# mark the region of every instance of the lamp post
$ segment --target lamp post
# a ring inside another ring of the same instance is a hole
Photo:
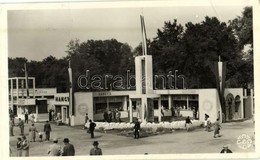
[[[183,89],[187,89],[185,87],[185,76],[183,75],[179,75],[178,78],[182,78],[183,80]]]
[[[177,74],[176,74],[178,71],[179,70],[175,70],[175,75],[174,74],[175,80],[175,89],[179,89],[177,87],[176,79],[177,81]]]

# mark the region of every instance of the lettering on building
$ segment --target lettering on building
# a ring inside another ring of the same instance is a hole
[[[58,102],[69,102],[69,97],[55,97],[55,101]]]
[[[110,96],[112,94],[109,92],[101,92],[97,94],[100,96]]]

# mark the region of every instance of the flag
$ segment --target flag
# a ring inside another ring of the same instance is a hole
[[[27,70],[26,63],[24,64],[25,70],[25,78],[26,92],[26,98],[29,98],[29,93],[28,80],[28,74]]]
[[[217,91],[218,91],[219,99],[221,107],[223,113],[225,113],[225,100],[224,96],[225,86],[226,70],[226,62],[214,62],[211,64],[209,64],[209,66],[211,70],[214,74],[216,79]]]
[[[69,78],[69,87],[70,91],[69,92],[69,107],[70,115],[75,115],[74,110],[74,99],[73,86],[72,71],[71,67],[71,63],[69,60],[69,66],[68,70]]]
[[[69,66],[68,70],[69,78],[69,88],[72,88],[72,75],[71,62],[69,60]]]
[[[146,39],[147,41],[146,32],[144,20],[144,17],[141,15],[140,14],[141,24],[142,38],[143,42],[142,45],[143,51],[143,55],[147,55],[147,44]]]

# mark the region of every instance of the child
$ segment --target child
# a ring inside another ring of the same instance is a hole
[[[185,126],[188,133],[190,126],[192,123],[189,117],[189,115],[186,119]]]
[[[214,134],[214,138],[218,137],[216,136],[220,137],[219,133],[220,135],[220,132],[219,131],[221,127],[220,124],[219,119],[217,119],[214,125],[215,127]]]
[[[43,132],[41,131],[37,134],[39,134],[39,138],[40,140],[38,141],[42,142],[43,134]]]

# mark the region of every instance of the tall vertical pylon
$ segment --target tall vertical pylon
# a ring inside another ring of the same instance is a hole
[[[144,18],[142,15],[140,15],[141,23],[142,38],[143,41],[142,46],[143,51],[143,55],[147,55],[147,42],[146,31],[145,27]]]

